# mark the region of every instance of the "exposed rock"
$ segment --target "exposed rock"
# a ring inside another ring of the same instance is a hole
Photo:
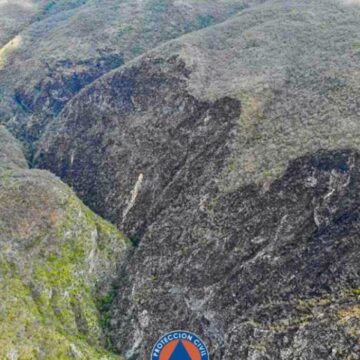
[[[212,359],[358,359],[357,354],[360,325],[358,290],[360,286],[358,254],[360,249],[359,234],[359,222],[360,154],[352,151],[320,152],[301,158],[292,163],[282,178],[272,183],[266,192],[261,186],[248,186],[225,195],[214,192],[201,206],[196,195],[183,189],[183,196],[187,201],[174,200],[171,207],[162,213],[148,230],[134,256],[130,258],[121,277],[126,279],[112,308],[111,335],[120,352],[125,354],[134,353],[133,358],[144,358],[150,351],[158,336],[167,331],[179,328],[190,329],[201,335],[209,346]],[[142,319],[145,310],[148,319],[145,325]],[[136,349],[132,348],[139,337],[141,341]],[[309,184],[309,178],[316,179],[316,185]]]

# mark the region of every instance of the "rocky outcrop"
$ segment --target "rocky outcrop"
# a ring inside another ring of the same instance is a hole
[[[0,126],[0,303],[0,357],[4,359],[70,359],[74,358],[109,359],[120,359],[104,349],[105,343],[103,328],[106,324],[108,315],[103,311],[113,291],[112,284],[118,263],[123,259],[129,244],[125,237],[112,226],[95,215],[80,202],[72,191],[56,177],[45,171],[29,170],[20,147],[5,129]]]
[[[317,153],[297,159],[289,167],[283,177],[266,187],[251,185],[225,195],[217,192],[205,200],[189,206],[189,202],[166,211],[150,227],[134,256],[130,258],[121,275],[126,279],[112,307],[111,335],[119,350],[130,359],[143,358],[151,349],[159,334],[178,328],[190,329],[201,335],[209,346],[212,359],[358,359],[360,324],[358,296],[359,292],[359,265],[357,259],[360,247],[358,239],[359,225],[359,182],[360,156],[358,152],[341,150]]]

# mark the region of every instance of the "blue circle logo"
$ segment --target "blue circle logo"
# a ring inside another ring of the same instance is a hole
[[[151,360],[209,360],[209,356],[207,348],[202,340],[197,336],[189,332],[180,330],[171,332],[164,335],[158,340],[152,350],[151,356]]]

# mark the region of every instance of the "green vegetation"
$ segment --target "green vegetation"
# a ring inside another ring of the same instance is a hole
[[[116,264],[128,247],[129,241],[110,224],[97,216],[81,203],[70,189],[49,173],[35,170],[17,169],[16,163],[24,163],[19,154],[19,150],[12,141],[12,150],[2,163],[0,155],[0,200],[2,207],[0,225],[0,359],[76,359],[119,359],[119,356],[104,349],[105,343],[103,328],[107,323],[104,319],[115,294],[107,295]],[[0,128],[0,154],[4,154],[11,138],[7,132]],[[103,301],[101,306],[97,303],[99,298]]]
[[[352,48],[356,50],[360,50],[360,41],[357,41],[352,44]]]
[[[271,178],[273,175],[271,171],[272,170],[264,170],[262,174],[262,176],[264,179],[269,178]]]

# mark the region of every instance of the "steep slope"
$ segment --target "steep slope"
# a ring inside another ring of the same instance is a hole
[[[295,359],[318,360],[359,359],[360,311],[359,219],[360,157],[358,152],[346,151],[328,151],[300,158],[293,162],[282,178],[271,184],[269,188],[251,185],[227,194],[213,193],[210,199],[203,201],[190,190],[182,192],[183,200],[178,199],[152,223],[135,254],[124,267],[121,277],[125,280],[112,307],[111,336],[117,347],[129,359],[146,358],[159,334],[176,329],[189,329],[201,335],[208,345],[213,359]]]
[[[31,23],[33,18],[41,11],[41,2],[32,0],[1,0],[0,3],[0,49],[12,38],[14,37],[22,30]]]
[[[360,286],[358,256],[359,124],[358,120],[360,9],[335,1],[269,1],[245,11],[223,23],[173,41],[106,75],[83,90],[68,103],[43,140],[36,157],[37,166],[51,169],[71,185],[86,203],[131,236],[140,245],[118,275],[124,279],[112,308],[111,335],[119,351],[130,359],[145,358],[155,341],[164,331],[181,328],[192,329],[208,342],[213,359],[357,359],[359,328],[358,290]]]
[[[151,221],[178,196],[183,196],[184,188],[194,185],[194,194],[222,173],[224,160],[231,153],[229,148],[234,141],[236,126],[240,113],[240,101],[226,97],[215,101],[200,101],[187,92],[186,85],[189,72],[182,60],[175,56],[165,60],[161,58],[145,58],[138,64],[108,77],[95,85],[71,103],[59,120],[68,119],[63,128],[57,128],[49,134],[44,142],[44,150],[37,160],[62,177],[77,190],[79,195],[100,214],[105,216],[134,237],[139,238]],[[74,110],[80,115],[74,118]],[[126,194],[123,200],[119,194]],[[104,113],[106,118],[99,120]]]
[[[8,48],[0,62],[0,117],[17,136],[31,143],[40,137],[45,127],[62,109],[66,102],[83,87],[102,75],[165,41],[224,20],[250,4],[263,1],[259,0],[186,1],[172,0],[123,1],[105,0],[100,1],[90,0],[83,5],[66,11],[60,11],[63,1],[50,2],[47,6],[49,15],[39,21],[35,22],[19,34],[8,44]]]
[[[218,186],[225,192],[249,183],[268,181],[282,173],[291,159],[324,148],[359,147],[358,101],[359,97],[359,55],[356,45],[360,35],[360,9],[341,5],[337,2],[323,0],[315,4],[311,1],[301,4],[276,1],[249,10],[220,25],[184,37],[150,52],[145,56],[107,75],[84,90],[69,103],[44,138],[37,154],[36,162],[41,167],[49,168],[73,186],[87,204],[117,225],[134,234],[142,226],[139,219],[151,216],[153,204],[167,207],[160,195],[164,190],[173,188],[174,183],[188,181],[181,171],[189,172],[190,158],[203,155],[201,168],[206,167],[204,150],[209,147],[213,152],[227,150],[219,159],[221,174],[203,174],[205,179],[217,179]],[[138,180],[142,183],[136,202],[132,204],[131,197]]]
[[[75,8],[84,4],[88,0],[11,0],[0,0],[0,49],[29,25],[46,17],[67,9]]]
[[[125,237],[109,224],[97,217],[79,201],[71,190],[58,179],[46,171],[32,170],[27,169],[26,162],[19,146],[4,128],[0,127],[0,304],[0,359],[69,359],[74,358],[101,359],[120,358],[104,350],[104,338],[102,326],[106,320],[99,312],[112,290],[111,286],[114,272],[119,261],[123,258],[128,246]]]

